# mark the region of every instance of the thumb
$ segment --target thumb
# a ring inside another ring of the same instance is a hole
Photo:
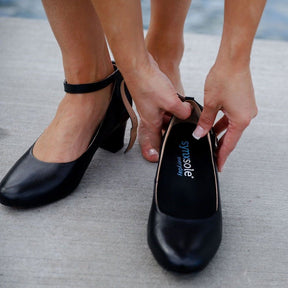
[[[178,97],[174,99],[174,102],[172,107],[170,106],[169,108],[171,109],[166,109],[166,111],[167,111],[174,115],[178,118],[184,120],[188,118],[191,114],[192,106],[187,102],[182,102]]]
[[[214,108],[209,108],[204,106],[203,110],[200,117],[196,128],[193,133],[193,137],[198,140],[199,139],[203,137],[209,132],[213,125],[217,114],[218,112],[218,110]]]

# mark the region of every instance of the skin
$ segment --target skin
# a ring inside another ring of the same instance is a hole
[[[131,93],[141,119],[139,138],[143,156],[150,161],[157,161],[161,138],[161,133],[166,112],[173,114],[182,119],[188,118],[192,110],[188,103],[181,103],[175,92],[184,90],[180,79],[179,66],[183,52],[183,27],[190,1],[152,0],[151,26],[144,41],[140,1],[130,0],[73,0],[73,6],[71,1],[43,0],[50,23],[62,52],[65,75],[68,83],[88,83],[102,79],[113,71],[104,41],[103,31],[106,36],[115,59]],[[195,132],[195,138],[203,137],[213,125],[219,109],[224,112],[224,116],[215,126],[216,134],[224,132],[218,153],[218,167],[220,172],[228,156],[235,147],[243,131],[257,113],[249,64],[252,44],[266,1],[262,0],[226,0],[224,25],[222,39],[217,58],[207,77],[205,85],[204,109]],[[66,94],[58,109],[55,118],[37,142],[33,151],[36,157],[46,162],[66,162],[78,158],[86,149],[93,133],[103,117],[111,95],[111,86],[98,92],[78,96]],[[157,152],[151,154],[151,149]]]
[[[158,153],[161,141],[161,133],[165,111],[173,114],[182,119],[187,118],[191,112],[191,106],[187,103],[182,103],[177,96],[175,88],[167,76],[159,69],[158,65],[146,48],[143,35],[141,8],[140,1],[131,0],[119,1],[111,0],[105,1],[93,0],[108,41],[119,68],[124,78],[135,103],[141,120],[139,140],[142,147],[142,153],[145,158],[150,161],[158,161]],[[156,4],[157,10],[152,8],[155,14],[152,23],[152,28],[159,36],[159,32],[155,27],[156,23],[155,16],[159,15],[159,8]],[[150,49],[154,46],[152,39],[156,40],[156,37],[153,38],[153,31],[149,30],[147,39]],[[170,73],[170,79],[180,79],[178,64],[175,76]],[[182,7],[189,7],[182,4],[179,12],[185,15]],[[182,30],[180,34],[181,44],[183,41]],[[158,63],[165,62],[159,60],[162,56],[157,59]],[[164,13],[159,23],[163,22]],[[166,47],[170,46],[167,40]],[[167,26],[167,20],[163,26]],[[160,45],[155,43],[156,47]],[[130,15],[125,17],[122,15]],[[119,4],[115,5],[116,1]],[[180,57],[181,61],[182,53]]]
[[[104,41],[104,30],[118,66],[124,77],[138,109],[139,113],[142,117],[142,123],[146,123],[145,128],[149,133],[147,139],[154,145],[159,147],[164,113],[167,111],[181,118],[187,118],[191,112],[191,108],[188,103],[182,103],[177,96],[176,91],[171,81],[158,67],[152,56],[148,52],[144,42],[140,1],[128,0],[93,1],[95,11],[90,1],[86,0],[42,0],[51,26],[62,52],[64,71],[67,82],[77,84],[94,82],[104,78],[113,71],[110,59],[107,55],[107,47]],[[59,106],[54,119],[35,144],[33,151],[35,157],[46,162],[68,162],[76,159],[85,151],[96,128],[103,118],[111,96],[111,86],[98,92],[81,95],[75,95],[66,94]],[[176,71],[174,77],[174,70],[170,69],[168,75],[180,81],[178,65],[174,65]],[[154,48],[153,41],[152,36],[148,44]],[[163,59],[158,57],[159,63],[165,63],[164,54]],[[182,55],[176,59],[180,62]],[[163,66],[163,70],[168,70]]]
[[[253,87],[249,65],[252,45],[255,34],[267,0],[244,1],[240,0],[225,0],[224,23],[222,39],[217,58],[207,77],[204,90],[204,109],[195,132],[195,138],[200,138],[207,134],[213,125],[218,111],[222,110],[224,114],[223,118],[216,125],[216,134],[226,130],[220,141],[217,164],[220,171],[222,171],[225,161],[236,145],[245,129],[257,113]],[[180,118],[187,118],[187,113],[176,99],[168,85],[156,70],[156,66],[151,57],[146,57],[147,53],[138,46],[138,52],[135,47],[122,49],[116,46],[120,42],[119,38],[132,41],[131,35],[136,37],[140,31],[136,32],[137,26],[130,27],[130,23],[138,23],[134,17],[141,19],[139,4],[132,0],[125,2],[128,6],[134,2],[135,13],[117,29],[115,21],[121,20],[121,11],[112,21],[109,16],[115,16],[114,10],[119,8],[112,5],[116,1],[110,0],[103,3],[98,0],[92,0],[99,15],[109,42],[115,57],[135,101],[146,135],[150,140],[151,146],[159,151],[164,111],[171,112]],[[122,64],[122,56],[128,63]],[[176,104],[179,108],[176,114]],[[122,13],[126,13],[127,6]],[[129,50],[129,55],[125,54]],[[141,62],[141,66],[136,65]]]
[[[183,32],[186,15],[187,15],[191,2],[190,0],[174,1],[176,0],[151,0],[151,13],[149,29],[145,38],[145,42],[147,49],[159,66],[160,70],[166,74],[179,94],[185,95],[181,79],[179,66],[184,52],[184,45]],[[142,121],[140,121],[138,137],[143,157],[149,161],[153,162],[157,162],[159,157],[158,153],[159,147],[154,148],[156,142],[150,141],[153,137]],[[170,117],[166,115],[163,120],[164,124],[168,122]]]
[[[224,24],[222,38],[217,58],[206,79],[204,91],[204,109],[199,121],[198,126],[194,132],[199,137],[206,135],[213,125],[218,111],[221,110],[225,114],[215,125],[215,131],[217,135],[225,131],[219,142],[220,146],[217,157],[218,169],[222,171],[226,159],[236,146],[243,132],[250,122],[257,114],[257,109],[249,64],[252,45],[254,37],[267,0],[225,0],[225,9]]]
[[[52,29],[57,40],[62,53],[64,71],[67,82],[72,84],[89,83],[101,80],[113,72],[113,69],[101,25],[92,5],[90,1],[86,0],[42,0],[43,4]],[[112,85],[99,91],[87,94],[66,94],[60,104],[53,120],[37,141],[34,147],[33,152],[34,156],[40,160],[47,162],[68,162],[77,159],[87,148],[94,132],[104,116],[110,100]]]

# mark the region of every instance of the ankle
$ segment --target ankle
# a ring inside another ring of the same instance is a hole
[[[97,109],[103,106],[103,105],[106,106],[110,101],[112,93],[113,85],[114,84],[111,84],[106,87],[98,91],[88,93],[80,94],[74,94],[66,93],[64,97],[60,103],[59,107],[69,107],[77,113],[83,111],[87,110],[87,108],[93,111],[93,109]]]
[[[99,60],[99,59],[95,60],[91,59],[71,59],[67,60],[63,58],[63,64],[65,73],[65,77],[66,81],[70,84],[83,84],[96,82],[100,81],[104,79],[112,73],[113,73],[114,69],[110,59],[103,59]]]

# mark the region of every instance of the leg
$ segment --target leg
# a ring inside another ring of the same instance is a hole
[[[185,20],[192,0],[176,1],[178,0],[151,0],[151,19],[149,29],[146,38],[146,46],[158,64],[160,68],[170,79],[180,94],[184,94],[184,92],[180,77],[179,66],[183,55],[184,47],[183,31]]]
[[[102,28],[97,15],[95,12],[90,0],[42,0],[43,4],[45,8],[50,24],[60,47],[62,53],[65,76],[68,83],[75,84],[89,83],[98,81],[104,78],[111,73],[113,69]],[[59,106],[54,119],[37,141],[33,150],[34,156],[43,161],[50,162],[66,162],[71,161],[79,157],[86,149],[96,128],[104,116],[109,103],[111,92],[111,86],[99,91],[87,94],[66,94]]]
[[[158,64],[160,68],[168,77],[174,85],[176,89],[180,94],[184,94],[184,90],[181,81],[179,66],[182,58],[184,49],[183,31],[185,20],[192,0],[179,1],[175,0],[151,0],[151,19],[149,29],[145,39],[147,48]],[[149,133],[140,122],[139,133],[139,141],[141,148],[143,157],[147,160],[153,162],[158,161],[158,156],[157,147],[154,147],[150,140]]]

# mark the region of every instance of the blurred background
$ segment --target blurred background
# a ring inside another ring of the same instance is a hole
[[[222,31],[223,15],[224,0],[192,0],[192,4],[186,21],[185,32],[203,33],[207,34],[220,35]],[[279,40],[288,41],[288,0],[268,0],[262,19],[260,23],[256,38]],[[45,19],[46,17],[40,0],[0,0],[0,16],[7,17],[13,17],[36,18]],[[150,0],[142,0],[143,18],[144,28],[148,29],[150,13]]]

